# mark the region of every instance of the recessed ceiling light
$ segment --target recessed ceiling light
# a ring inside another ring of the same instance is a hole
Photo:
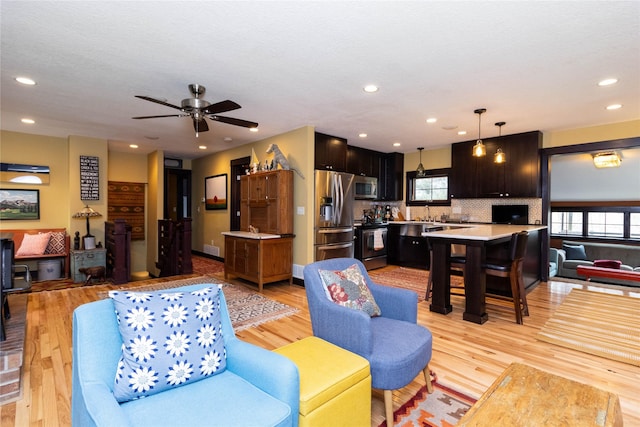
[[[360,133],[358,136],[361,138],[366,138],[368,136],[367,133]]]
[[[133,149],[137,149],[138,147],[138,145],[134,144],[130,144],[129,147]]]
[[[614,78],[609,78],[601,80],[598,84],[600,86],[607,86],[612,85],[618,82],[618,79]]]
[[[231,137],[227,136],[228,137],[224,137],[223,140],[223,141],[227,142],[231,142],[234,140]]]
[[[368,93],[374,93],[378,91],[379,89],[376,85],[372,85],[372,84],[364,87],[363,90]]]
[[[21,122],[27,124],[33,124],[36,122],[32,119],[26,118],[21,119]]]
[[[456,125],[447,125],[442,127],[443,130],[454,130],[458,128],[458,126]]]
[[[248,129],[252,132],[258,132],[258,128],[256,127],[252,128],[250,128]]]
[[[620,104],[613,104],[606,107],[607,110],[616,110],[622,108],[622,105]]]
[[[203,145],[198,146],[198,148],[202,150],[208,149],[207,148],[207,146]]]
[[[458,135],[466,135],[467,133],[466,131],[462,130],[463,131],[458,131]]]
[[[393,143],[394,148],[395,147],[398,147],[402,145],[400,144],[402,143],[397,142]]]
[[[35,85],[36,83],[35,81],[27,77],[26,77],[18,76],[20,77],[16,77],[15,80],[20,83],[26,85]]]
[[[436,123],[437,122],[437,118],[431,117],[432,118],[428,118],[427,117],[426,122],[431,124],[433,123]]]
[[[157,136],[145,136],[143,137],[149,140],[157,140],[160,138]]]

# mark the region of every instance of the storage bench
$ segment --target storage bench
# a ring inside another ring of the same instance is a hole
[[[32,229],[24,230],[12,229],[0,230],[0,234],[4,237],[9,238],[13,240],[16,254],[15,259],[17,263],[23,264],[30,261],[43,261],[59,259],[63,260],[64,266],[64,278],[69,277],[70,263],[69,264],[70,246],[70,238],[65,228],[48,228],[46,229]],[[34,255],[28,255],[22,256],[18,255],[18,251],[22,244],[25,234],[35,235],[49,232],[55,233],[60,237],[54,242],[52,237],[45,253]],[[29,267],[33,271],[37,271],[37,267],[35,268]]]
[[[273,351],[291,359],[298,367],[300,379],[300,406],[299,427],[342,426],[371,426],[371,379],[369,362],[362,357],[318,338],[311,336],[279,348]]]

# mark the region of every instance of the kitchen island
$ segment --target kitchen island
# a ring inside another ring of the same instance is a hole
[[[525,276],[525,287],[530,287],[540,280],[542,267],[540,263],[542,248],[542,243],[547,237],[547,227],[540,225],[476,225],[464,227],[459,227],[426,233],[433,251],[433,263],[431,271],[433,285],[430,311],[447,314],[452,311],[450,295],[451,244],[464,245],[466,249],[466,260],[464,273],[465,281],[465,311],[462,319],[480,324],[487,321],[485,297],[487,286],[487,279],[482,267],[486,260],[488,252],[492,257],[503,258],[508,258],[508,244],[512,234],[522,231],[527,231],[529,236],[523,276]]]

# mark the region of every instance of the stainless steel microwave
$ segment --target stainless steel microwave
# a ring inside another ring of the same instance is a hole
[[[371,199],[375,200],[378,196],[378,178],[373,177],[359,176],[355,176],[354,180],[355,186],[354,184],[355,189],[354,194],[355,199]]]

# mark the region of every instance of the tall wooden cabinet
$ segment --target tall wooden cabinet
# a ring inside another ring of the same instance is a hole
[[[260,232],[280,235],[293,233],[293,170],[278,170],[241,176],[241,192],[240,223],[242,231],[249,231],[249,225],[257,228]]]
[[[240,216],[241,232],[225,232],[225,276],[234,275],[258,284],[260,292],[263,288],[263,284],[287,279],[292,283],[293,256],[292,252],[293,238],[293,170],[278,170],[241,176],[241,199]],[[257,233],[250,232],[250,227],[257,229]]]

